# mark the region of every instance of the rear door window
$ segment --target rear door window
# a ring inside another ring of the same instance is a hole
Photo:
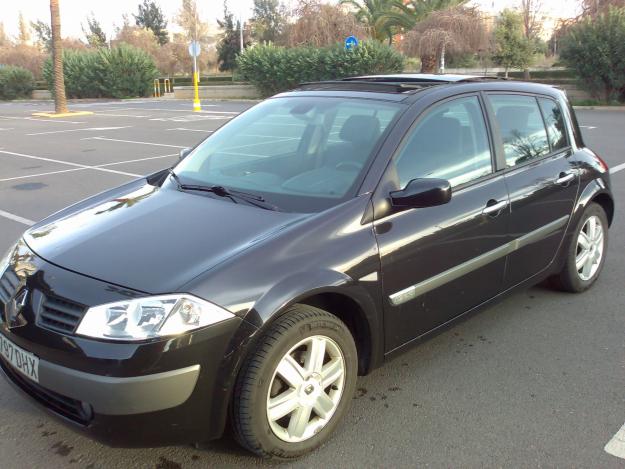
[[[550,153],[550,146],[542,116],[536,98],[530,96],[516,95],[490,95],[489,100],[494,111],[503,141],[504,150],[507,167],[512,167],[541,157]]]

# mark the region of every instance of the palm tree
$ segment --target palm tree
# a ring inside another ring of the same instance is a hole
[[[433,12],[448,9],[466,4],[469,0],[408,0],[407,4],[412,11],[415,19],[415,24],[420,21],[424,20],[426,18]]]
[[[409,28],[414,25],[413,12],[400,0],[340,0],[340,5],[350,5],[354,7],[354,13],[357,20],[367,26],[372,36],[381,42],[387,40],[391,44],[393,40],[393,36],[403,28]]]
[[[51,23],[52,43],[53,68],[54,72],[54,87],[55,111],[57,114],[62,113],[67,113],[67,102],[65,92],[63,65],[63,49],[61,39],[61,26],[60,17],[59,0],[50,0]]]

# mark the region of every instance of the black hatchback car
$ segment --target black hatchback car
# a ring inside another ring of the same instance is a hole
[[[506,294],[549,278],[561,289],[579,293],[593,285],[603,267],[614,208],[607,165],[584,144],[573,110],[562,91],[543,85],[452,76],[397,75],[308,84],[257,104],[184,154],[176,166],[103,193],[58,212],[29,229],[0,263],[0,366],[11,384],[73,427],[111,445],[129,446],[201,441],[221,436],[228,418],[240,444],[263,457],[297,457],[326,441],[349,407],[358,374],[367,374],[392,356],[464,316],[502,298]]]

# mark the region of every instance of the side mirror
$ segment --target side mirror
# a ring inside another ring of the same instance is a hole
[[[431,207],[446,204],[451,200],[452,190],[449,181],[443,179],[431,178],[424,178],[420,179],[414,179],[409,182],[403,190],[391,192],[390,195],[393,207],[401,210],[406,209]]]
[[[181,150],[180,149],[179,157],[179,161],[183,160],[191,151],[191,148],[185,148]]]

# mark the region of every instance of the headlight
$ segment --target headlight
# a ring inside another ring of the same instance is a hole
[[[176,335],[222,321],[234,316],[232,313],[216,305],[187,294],[146,297],[138,299],[106,304],[90,308],[83,318],[76,332],[79,335],[103,339],[128,341],[141,340],[157,337]]]
[[[0,259],[0,278],[4,273],[5,271],[8,267],[10,263],[11,258],[15,249],[16,249],[18,243],[17,242],[12,245],[9,248]]]

